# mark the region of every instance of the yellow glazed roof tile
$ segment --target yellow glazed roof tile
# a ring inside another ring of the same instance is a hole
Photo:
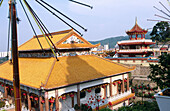
[[[76,83],[92,80],[99,78],[105,77],[121,73],[128,72],[132,70],[134,70],[134,68],[130,68],[117,63],[112,62],[112,61],[101,58],[97,56],[89,55],[80,55],[82,56],[77,56],[59,57],[59,61],[56,61],[55,58],[19,58],[20,84],[21,82],[21,84],[36,88],[40,88],[41,85],[44,85],[46,89],[49,89],[57,87],[65,86]],[[13,79],[12,65],[8,61],[0,65],[0,78],[12,81]]]
[[[56,62],[50,76],[45,88],[51,88],[63,86],[67,85],[81,82],[95,79],[113,75],[121,73],[128,72],[132,70],[134,70],[134,68],[130,68],[113,62],[109,60],[104,59],[97,56],[89,55],[83,55],[79,56],[75,56],[61,57],[59,62]]]

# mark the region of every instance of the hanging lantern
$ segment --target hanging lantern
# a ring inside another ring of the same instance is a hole
[[[145,94],[144,90],[143,93],[144,94]]]
[[[26,96],[26,93],[23,93],[23,96]]]
[[[90,102],[93,103],[93,101]]]
[[[127,82],[127,80],[124,80],[124,82]]]
[[[135,99],[135,97],[132,98]]]
[[[147,93],[150,95],[150,92]]]
[[[91,91],[89,88],[88,92],[90,93]]]
[[[100,102],[99,98],[97,101]]]
[[[87,102],[86,104],[85,102],[85,106],[88,106]]]
[[[104,101],[101,102],[104,103]]]
[[[118,84],[121,84],[121,81],[118,81]]]
[[[11,91],[13,91],[13,88],[11,88]]]
[[[92,106],[88,106],[88,109],[92,108],[90,107]]]
[[[74,97],[74,94],[70,94],[70,97]]]
[[[96,107],[96,110],[100,109],[98,108],[100,107]]]
[[[114,87],[116,84],[114,81],[113,83]]]
[[[139,87],[142,88],[142,86]]]
[[[45,102],[45,100],[42,100],[41,103],[44,104]]]
[[[54,99],[50,99],[49,101],[50,103],[54,103]]]
[[[62,100],[65,100],[66,98],[66,96],[62,96]]]
[[[3,87],[5,85],[2,84],[1,86]]]
[[[112,106],[112,103],[111,102],[107,103],[111,106]]]
[[[33,99],[33,96],[30,96],[31,99]]]
[[[34,100],[38,101],[38,97],[35,97]]]
[[[105,85],[102,85],[102,88],[105,88]]]

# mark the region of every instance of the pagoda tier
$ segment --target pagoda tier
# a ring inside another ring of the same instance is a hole
[[[142,39],[140,40],[126,40],[117,42],[117,43],[119,46],[122,45],[151,45],[156,43],[151,41],[153,40],[148,40],[150,39],[146,40],[148,39]]]
[[[137,23],[137,18],[135,24],[133,27],[130,31],[126,31],[127,35],[128,34],[130,38],[130,40],[137,39],[135,40],[140,39],[145,39],[145,35],[148,31],[144,29],[141,28]],[[134,39],[133,36],[133,35],[136,35]],[[139,37],[139,35],[140,35],[140,36]]]

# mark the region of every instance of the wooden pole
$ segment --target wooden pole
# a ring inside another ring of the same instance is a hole
[[[45,92],[45,111],[49,111],[49,101],[48,96],[48,92]]]
[[[21,102],[20,87],[19,71],[18,55],[18,45],[17,34],[17,30],[16,15],[16,9],[15,4],[16,4],[15,2],[17,1],[14,0],[9,1],[12,3],[10,3],[11,7],[10,5],[11,9],[10,11],[11,15],[11,27],[12,43],[12,52],[13,68],[13,83],[14,89],[15,105],[15,111],[21,111]]]
[[[59,111],[59,103],[58,94],[58,90],[55,90],[55,103],[56,111]]]
[[[77,88],[77,103],[80,108],[80,85],[78,83]]]

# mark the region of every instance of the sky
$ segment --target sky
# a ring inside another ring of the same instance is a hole
[[[154,19],[156,20],[161,18],[154,16],[154,14],[158,14],[164,16],[164,15],[152,6],[155,6],[162,10],[167,11],[160,5],[159,1],[161,1],[169,10],[170,6],[168,4],[167,0],[75,0],[93,6],[93,9],[71,2],[68,0],[44,0],[48,3],[80,24],[89,30],[85,33],[83,30],[60,15],[56,12],[54,12],[72,25],[83,34],[83,36],[86,40],[95,41],[100,40],[111,37],[122,36],[126,35],[125,31],[130,30],[134,26],[136,16],[139,26],[145,29],[150,29],[157,23],[152,21],[147,21],[147,19]],[[27,0],[34,10],[38,15],[49,30],[50,32],[54,32],[64,30],[71,29],[67,25],[54,16],[41,6],[34,0]],[[21,20],[17,27],[18,33],[18,45],[20,45],[32,38],[34,34],[23,11],[21,6],[18,0],[16,0],[17,4],[16,3],[17,11],[17,15]],[[7,50],[8,28],[8,11],[9,9],[8,0],[4,0],[0,9],[0,52]],[[36,24],[27,10],[35,29],[37,34],[41,34]]]

